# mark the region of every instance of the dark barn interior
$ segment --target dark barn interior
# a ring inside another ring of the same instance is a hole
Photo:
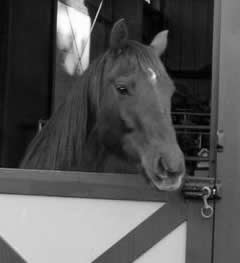
[[[173,120],[177,130],[179,142],[186,156],[188,171],[192,175],[208,170],[208,163],[210,147],[211,84],[213,21],[213,1],[205,0],[154,0],[150,1],[138,0],[127,1],[105,0],[96,21],[90,39],[89,58],[90,62],[108,47],[109,33],[114,22],[120,18],[125,18],[129,27],[130,37],[148,44],[156,33],[164,29],[169,29],[169,43],[165,54],[162,58],[169,74],[173,79],[177,89],[173,98],[172,111]],[[74,74],[70,74],[62,67],[63,52],[71,52],[67,49],[62,50],[55,44],[58,39],[57,23],[59,2],[65,8],[70,8],[89,17],[92,24],[93,23],[101,1],[85,0],[67,0],[53,1],[45,0],[37,2],[26,0],[21,1],[13,0],[9,1],[3,0],[0,5],[0,51],[1,55],[0,66],[0,163],[2,167],[17,167],[29,142],[37,132],[40,120],[47,120],[74,83]],[[73,53],[75,60],[79,60],[79,54]],[[72,46],[76,40],[72,31]],[[81,24],[79,24],[79,32],[81,32]]]

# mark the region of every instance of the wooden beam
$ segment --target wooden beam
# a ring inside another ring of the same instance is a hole
[[[184,202],[172,202],[165,205],[148,218],[115,244],[94,261],[91,263],[105,263],[109,262],[120,263],[128,263],[133,262],[148,250],[152,248],[156,244],[167,235],[170,233],[182,223],[186,220],[186,210]]]
[[[10,246],[4,239],[0,237],[0,262],[3,263],[26,263],[26,261]]]
[[[69,197],[92,198],[120,200],[156,201],[161,201],[163,202],[168,200],[168,192],[161,192],[151,185],[142,175],[130,174],[91,173],[77,172],[55,171],[34,170],[12,169],[0,169],[0,193],[5,194],[16,194],[33,195],[54,196]]]

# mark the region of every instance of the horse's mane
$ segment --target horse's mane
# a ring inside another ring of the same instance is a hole
[[[150,48],[143,45],[135,41],[129,40],[121,51],[121,54],[116,55],[111,49],[93,62],[85,72],[81,76],[77,76],[76,82],[70,91],[65,101],[59,107],[44,127],[41,132],[37,134],[27,149],[26,154],[20,166],[21,168],[40,169],[52,169],[71,170],[79,164],[79,160],[81,160],[88,133],[88,126],[89,112],[95,114],[95,119],[98,112],[101,99],[101,95],[104,91],[102,85],[105,72],[105,68],[106,64],[111,64],[116,63],[116,57],[120,56],[123,61],[127,59],[141,67],[144,71],[149,66],[153,68],[161,74],[164,70],[156,56],[154,56]]]

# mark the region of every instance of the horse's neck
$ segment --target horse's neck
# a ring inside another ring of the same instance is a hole
[[[20,168],[43,169],[50,169],[70,170],[90,172],[128,173],[136,173],[137,169],[133,163],[117,156],[113,154],[100,143],[99,143],[97,134],[95,130],[90,133],[85,142],[77,146],[76,134],[69,131],[67,135],[71,134],[75,138],[70,137],[67,144],[65,143],[63,148],[59,149],[58,146],[64,141],[62,137],[66,136],[67,123],[61,121],[61,116],[62,111],[61,110],[56,114],[60,114],[58,117],[56,122],[52,125],[51,121],[40,134],[36,137],[31,146],[28,153],[22,163]],[[47,136],[48,133],[52,135]]]
[[[83,155],[81,160],[80,165],[77,170],[80,170],[88,172],[96,172],[117,173],[137,173],[138,169],[132,162],[125,159],[117,156],[109,151],[105,146],[98,142],[98,137],[94,130],[90,135],[84,148]]]

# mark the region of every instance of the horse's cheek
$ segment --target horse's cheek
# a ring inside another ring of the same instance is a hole
[[[97,126],[99,138],[100,142],[108,148],[121,147],[121,141],[123,134],[123,129],[121,120],[117,114],[112,110],[110,109],[104,112],[106,113],[98,120],[98,124]]]
[[[126,154],[130,157],[136,161],[140,161],[141,157],[142,148],[144,144],[140,135],[135,132],[127,135],[123,138],[123,148]]]

